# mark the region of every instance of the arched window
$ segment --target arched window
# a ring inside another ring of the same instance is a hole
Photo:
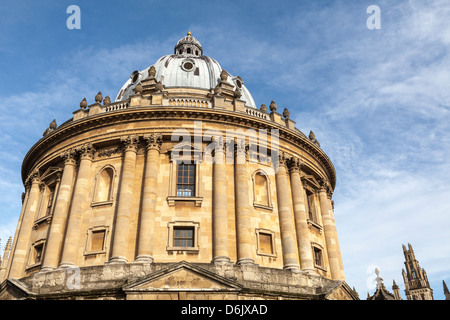
[[[111,202],[113,198],[113,185],[115,174],[115,172],[113,168],[109,166],[105,167],[97,174],[94,198],[94,203],[98,203]]]
[[[191,54],[191,48],[187,48],[187,54]]]
[[[270,181],[268,176],[261,170],[257,170],[253,175],[253,182],[254,206],[268,209],[272,209],[270,191]]]

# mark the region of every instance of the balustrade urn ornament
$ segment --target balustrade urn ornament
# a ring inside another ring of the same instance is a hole
[[[134,93],[139,95],[142,94],[143,90],[143,88],[140,82],[139,82],[134,89]]]
[[[95,102],[97,103],[101,103],[103,99],[103,97],[101,91],[99,91],[97,95],[95,97]]]
[[[273,100],[272,100],[270,104],[269,108],[271,112],[276,112],[277,108],[277,106]]]
[[[111,102],[109,95],[108,97],[107,95],[103,101],[103,105],[106,106],[110,104]]]
[[[53,120],[50,124],[48,128],[43,132],[43,136],[44,136],[51,132],[57,128],[56,120],[54,118]]]
[[[236,99],[240,99],[242,95],[241,91],[237,88],[236,88],[234,92],[234,95]]]
[[[84,98],[80,103],[80,108],[84,110],[86,108],[88,104],[86,98]]]
[[[220,78],[222,82],[226,81],[228,77],[228,73],[224,70],[222,70],[220,74]]]
[[[148,78],[155,78],[156,74],[156,69],[153,65],[149,68],[148,73]]]
[[[316,146],[320,147],[320,144],[316,138],[315,135],[311,129],[309,136],[310,141],[312,141]]]
[[[262,104],[260,108],[260,111],[266,113],[267,113],[267,106],[264,104]]]
[[[158,81],[156,85],[157,92],[158,91],[160,92],[163,91],[164,87],[160,81]]]
[[[287,108],[284,108],[283,115],[283,116],[285,119],[289,119],[290,115],[290,113]]]

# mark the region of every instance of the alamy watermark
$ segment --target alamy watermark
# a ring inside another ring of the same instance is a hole
[[[67,18],[66,22],[66,25],[69,30],[76,29],[81,29],[81,10],[79,6],[75,5],[70,5],[69,7],[68,5],[66,12],[68,14],[72,14]]]
[[[369,30],[380,29],[381,29],[381,10],[379,6],[375,5],[372,5],[367,8],[367,14],[371,14],[368,18],[366,22],[367,27]]]

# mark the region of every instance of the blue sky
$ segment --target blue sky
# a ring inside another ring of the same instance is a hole
[[[9,236],[14,234],[21,205],[21,194],[24,190],[20,175],[21,163],[27,151],[37,141],[54,118],[59,125],[70,118],[85,96],[90,104],[98,91],[113,98],[134,69],[141,70],[153,64],[159,57],[172,52],[175,44],[189,30],[202,43],[205,55],[213,57],[230,73],[241,76],[258,106],[274,100],[280,108],[288,107],[299,129],[306,133],[312,130],[335,165],[337,174],[337,185],[334,195],[335,215],[347,282],[356,288],[362,299],[373,292],[374,266],[378,267],[389,291],[394,278],[405,297],[401,270],[404,266],[402,244],[411,243],[421,266],[426,269],[436,299],[443,299],[442,279],[450,285],[450,186],[450,50],[450,8],[446,0],[386,1],[139,1],[21,1],[3,0],[0,4],[0,129],[2,140],[0,147],[0,234],[2,248]],[[66,26],[67,6],[77,4],[81,10],[81,30],[69,30]],[[371,4],[381,7],[381,30],[369,30],[365,24],[370,15],[365,11]]]

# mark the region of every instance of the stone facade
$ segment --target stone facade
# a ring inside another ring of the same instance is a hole
[[[259,110],[249,105],[253,100],[239,78],[232,78],[223,68],[210,89],[186,86],[180,89],[164,82],[161,72],[152,66],[145,73],[146,77],[134,84],[133,93],[112,103],[99,92],[91,106],[83,99],[73,118],[59,126],[53,125],[26,155],[22,167],[25,195],[16,233],[0,272],[4,280],[0,294],[1,298],[64,299],[75,297],[93,299],[264,299],[268,298],[311,299],[356,299],[358,295],[346,285],[334,217],[332,195],[336,181],[333,164],[315,139],[309,138],[296,128],[287,110],[281,115],[272,101],[269,113],[264,105]],[[200,45],[190,34],[178,48],[173,59],[179,58],[184,64],[206,58],[199,49],[192,58],[180,49]],[[182,64],[181,69],[189,71],[191,66]],[[73,277],[77,286],[68,285]],[[132,80],[141,79],[133,72]]]

